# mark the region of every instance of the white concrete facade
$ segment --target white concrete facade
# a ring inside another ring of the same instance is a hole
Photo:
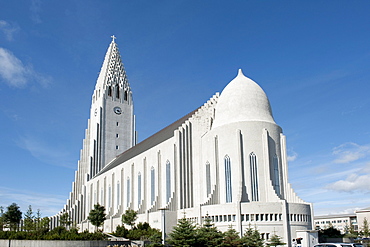
[[[94,173],[88,173],[86,168],[79,166],[77,173],[91,174],[81,181],[79,176],[74,184],[74,191],[61,213],[69,211],[82,229],[94,229],[87,219],[88,213],[96,203],[104,205],[108,216],[104,226],[104,231],[111,232],[121,223],[121,216],[128,208],[139,211],[138,221],[147,222],[153,227],[161,229],[162,219],[161,209],[165,209],[166,232],[170,231],[179,218],[185,217],[200,225],[205,216],[209,215],[218,229],[225,230],[231,225],[239,232],[243,233],[248,226],[256,227],[266,240],[273,234],[281,236],[288,245],[296,235],[296,231],[312,230],[313,224],[312,204],[305,202],[296,195],[288,182],[288,172],[286,148],[286,140],[281,128],[275,123],[268,98],[260,86],[250,79],[244,76],[240,69],[237,76],[225,88],[221,94],[217,93],[202,106],[145,140],[131,148],[127,144],[127,150],[120,154],[114,160],[105,159],[105,163]],[[129,137],[128,143],[134,144],[134,129],[134,119],[131,105],[123,101],[120,107],[131,115],[123,120],[118,120],[116,115],[102,117],[106,127],[119,122],[128,125],[123,135]],[[111,103],[111,98],[105,97],[99,106],[102,112],[109,112],[111,108],[117,106],[117,102]],[[103,149],[115,142],[114,132],[105,135],[105,143],[101,148],[101,152],[106,153]],[[108,54],[111,48],[117,46],[113,40],[107,53],[102,72],[110,62]],[[102,81],[100,75],[96,87],[103,88],[107,87]],[[54,216],[52,223],[56,227],[58,216]],[[132,102],[131,90],[129,90],[129,102]],[[92,138],[90,133],[83,143]],[[94,95],[91,114],[94,113]],[[111,132],[111,126],[102,130]],[[120,55],[117,48],[116,58]],[[122,85],[128,85],[127,81]],[[80,188],[76,189],[77,183]]]

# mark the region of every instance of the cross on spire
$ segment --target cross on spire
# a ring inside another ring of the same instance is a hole
[[[116,37],[113,35],[111,37],[113,42],[115,42]]]

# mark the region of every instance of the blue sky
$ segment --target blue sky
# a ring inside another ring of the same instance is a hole
[[[45,216],[52,215],[61,209],[69,195],[87,123],[93,89],[112,35],[115,35],[134,95],[137,128],[140,141],[153,134],[204,103],[216,92],[220,92],[236,75],[239,68],[262,87],[269,97],[275,120],[282,127],[287,139],[289,162],[289,179],[298,195],[303,199],[314,204],[315,214],[346,213],[370,206],[370,115],[370,1],[250,1],[246,0],[224,1],[165,0],[161,1],[95,0],[86,1],[0,0],[0,205],[5,207],[16,201],[25,213],[29,204]]]

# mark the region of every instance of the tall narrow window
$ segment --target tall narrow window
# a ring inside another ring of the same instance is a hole
[[[258,191],[258,177],[257,164],[257,160],[256,155],[252,152],[249,156],[250,160],[250,164],[251,182],[251,187],[252,201],[257,201],[259,200]]]
[[[112,89],[110,85],[108,88],[108,96],[112,96]]]
[[[111,187],[109,184],[108,193],[108,207],[110,210],[111,204]]]
[[[120,205],[120,182],[117,182],[117,209]]]
[[[273,162],[274,176],[274,188],[278,196],[280,196],[281,193],[280,188],[280,183],[279,168],[279,164],[278,159],[276,153],[273,158]]]
[[[166,202],[167,204],[170,200],[171,196],[171,166],[169,161],[167,159],[166,166]]]
[[[141,174],[139,171],[138,176],[138,207],[140,206],[141,202]]]
[[[119,85],[117,83],[116,88],[116,98],[119,99],[120,97]]]
[[[224,159],[225,171],[225,175],[226,193],[226,202],[228,203],[232,202],[232,192],[231,175],[231,165],[230,158],[227,154]]]
[[[101,188],[100,198],[101,196],[100,200],[100,204],[103,205],[104,205],[104,201],[103,188]]]
[[[155,198],[155,171],[154,167],[151,167],[151,204],[154,204]]]
[[[211,181],[210,166],[209,162],[207,160],[206,165],[206,189],[207,195],[208,197],[211,193]]]
[[[125,89],[124,96],[124,100],[127,101],[127,98],[128,94],[126,90]]]
[[[131,178],[127,177],[127,207],[131,206],[130,205],[130,194],[131,190],[130,185],[130,179]]]

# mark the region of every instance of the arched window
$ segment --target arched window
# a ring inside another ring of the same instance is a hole
[[[121,200],[120,195],[120,183],[118,180],[117,185],[117,204],[116,202],[117,206],[116,204],[117,208],[118,208],[120,204],[120,198]]]
[[[111,187],[109,184],[108,193],[108,208],[112,207],[111,206]]]
[[[140,206],[141,202],[141,174],[139,171],[138,176],[138,207]]]
[[[108,96],[112,96],[112,89],[110,85],[108,88]]]
[[[155,198],[155,171],[154,167],[151,167],[151,204],[154,204]]]
[[[120,97],[120,93],[119,86],[117,83],[116,88],[116,98],[119,99]]]
[[[273,158],[273,162],[274,176],[274,180],[273,182],[274,188],[278,196],[280,196],[281,193],[280,188],[280,184],[279,167],[279,163],[276,153]]]
[[[257,201],[259,200],[258,191],[258,177],[257,164],[257,160],[256,156],[253,152],[249,155],[250,161],[250,165],[251,183],[251,193],[252,201]]]
[[[167,204],[170,200],[171,196],[171,166],[169,161],[167,159],[166,166],[166,202]]]
[[[128,95],[127,91],[125,89],[124,96],[124,100],[127,101]]]
[[[101,196],[100,200],[100,204],[103,205],[104,205],[104,201],[103,188],[101,188],[101,191],[100,198]]]
[[[211,193],[211,181],[210,166],[209,162],[207,160],[206,165],[206,191],[208,197]]]
[[[131,190],[130,185],[130,179],[131,178],[127,177],[127,207],[131,206],[130,205],[130,198],[131,198],[130,194]]]
[[[224,158],[225,172],[225,176],[226,194],[226,203],[228,203],[232,202],[232,191],[231,174],[231,163],[230,158],[227,154]]]

